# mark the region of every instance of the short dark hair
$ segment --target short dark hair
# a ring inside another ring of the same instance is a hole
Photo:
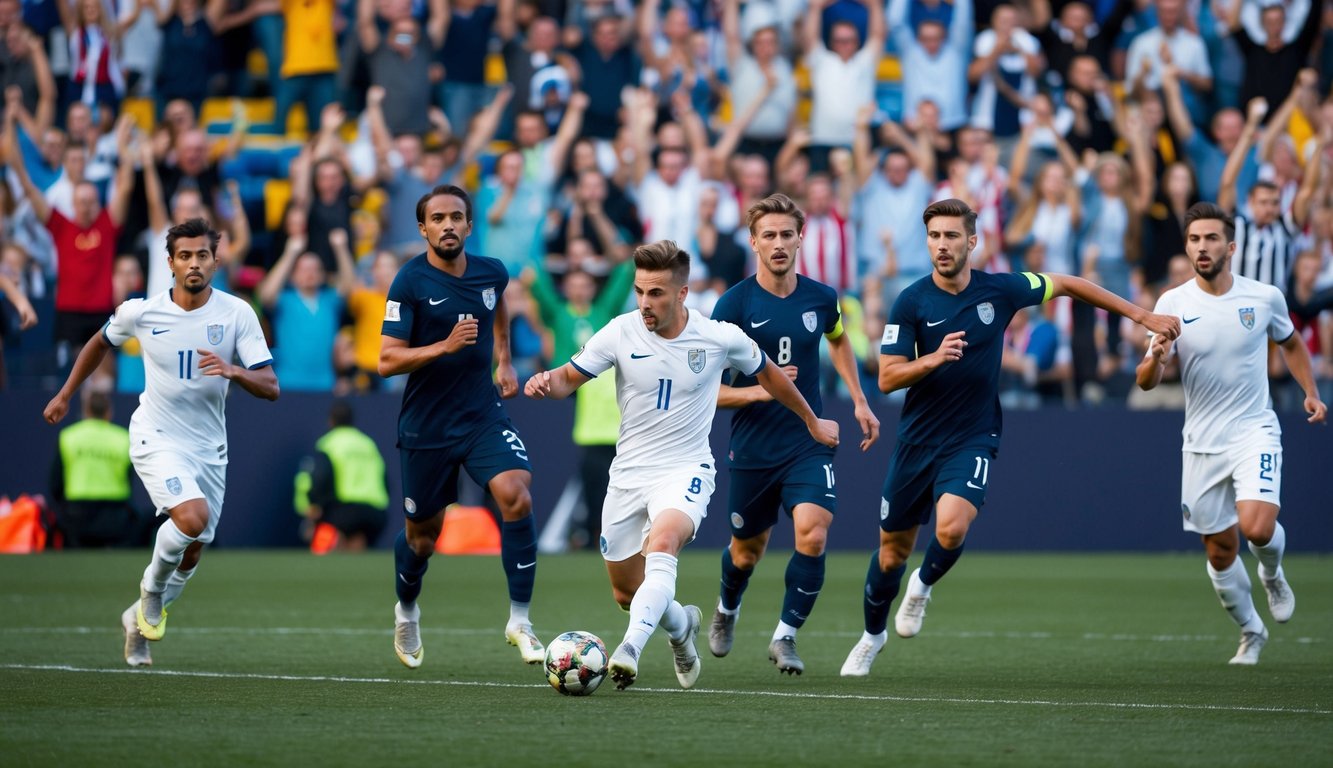
[[[791,198],[781,193],[775,193],[753,204],[747,211],[747,226],[753,236],[757,223],[763,216],[774,214],[791,216],[795,221],[798,235],[803,233],[805,221],[804,214]]]
[[[99,390],[90,390],[86,396],[84,405],[86,412],[89,417],[100,419],[108,419],[111,412],[111,400],[109,395],[105,391]]]
[[[636,268],[648,271],[672,271],[673,281],[683,285],[689,280],[690,256],[672,240],[661,240],[656,242],[638,246],[634,252],[634,261]]]
[[[1228,243],[1233,242],[1235,238],[1235,228],[1234,219],[1223,209],[1215,204],[1206,202],[1194,203],[1187,211],[1184,220],[1183,232],[1187,237],[1191,226],[1195,221],[1204,220],[1217,220],[1222,222],[1225,236]]]
[[[354,414],[352,407],[346,400],[336,400],[330,408],[329,419],[332,426],[337,427],[351,426],[353,424]]]
[[[176,247],[177,241],[183,238],[190,238],[206,236],[208,240],[209,251],[216,256],[220,234],[211,228],[206,220],[199,218],[191,218],[182,223],[168,228],[166,240],[168,255],[173,258],[176,254]]]
[[[424,225],[426,213],[426,208],[430,200],[438,196],[454,196],[464,201],[466,221],[471,223],[473,219],[472,204],[471,198],[465,190],[455,185],[438,185],[419,199],[416,209],[417,222]]]
[[[1275,182],[1268,180],[1258,180],[1253,183],[1246,196],[1252,196],[1258,190],[1265,190],[1280,194],[1281,189]]]
[[[923,213],[923,221],[927,228],[934,217],[959,217],[963,219],[965,233],[970,237],[976,235],[976,225],[977,213],[971,209],[969,205],[963,201],[955,198],[951,198],[938,201],[928,206]]]

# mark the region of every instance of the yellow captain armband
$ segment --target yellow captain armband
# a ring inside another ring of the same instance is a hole
[[[833,329],[829,332],[825,334],[825,338],[831,341],[835,340],[843,335],[844,329],[841,317],[840,316]]]
[[[1028,279],[1031,289],[1037,289],[1041,287],[1043,282],[1045,283],[1045,289],[1041,303],[1047,303],[1052,297],[1054,288],[1054,284],[1049,275],[1042,273],[1023,272],[1022,275]]]

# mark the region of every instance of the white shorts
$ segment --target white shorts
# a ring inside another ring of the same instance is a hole
[[[155,449],[152,445],[145,447],[140,441],[132,441],[131,460],[152,501],[156,515],[168,514],[169,510],[189,500],[203,498],[208,505],[209,514],[206,528],[197,540],[205,545],[212,541],[221,513],[225,491],[226,464],[210,463],[178,450]]]
[[[605,560],[617,563],[642,552],[653,522],[661,511],[669,509],[680,510],[691,519],[695,534],[706,515],[708,503],[715,489],[715,470],[696,467],[667,475],[647,485],[630,489],[610,486],[603,505],[602,520],[601,551]]]
[[[1236,501],[1262,501],[1280,507],[1282,452],[1280,439],[1247,442],[1233,447],[1222,453],[1211,454],[1183,452],[1183,463],[1181,506],[1184,530],[1203,534],[1219,533],[1238,523]]]

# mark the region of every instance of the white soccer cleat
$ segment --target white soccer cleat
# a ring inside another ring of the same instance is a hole
[[[684,638],[678,642],[667,638],[674,657],[676,675],[682,688],[688,689],[694,686],[700,674],[701,662],[695,643],[702,621],[701,611],[696,605],[683,606],[688,619],[688,629]]]
[[[528,664],[539,664],[545,661],[545,647],[537,637],[530,624],[506,626],[505,635],[508,644],[518,647],[523,661]]]
[[[897,634],[904,638],[911,638],[920,632],[926,613],[926,606],[930,599],[929,588],[921,581],[918,568],[911,573],[904,597],[895,616],[895,629]]]
[[[1295,602],[1294,594],[1284,576],[1283,570],[1280,566],[1273,580],[1260,578],[1266,593],[1271,616],[1277,623],[1284,623],[1290,620],[1294,612]]]
[[[769,648],[769,660],[775,664],[780,673],[792,675],[801,675],[804,670],[804,665],[796,650],[795,639],[789,636],[785,636],[771,641]]]
[[[148,641],[140,633],[137,623],[137,616],[138,602],[130,605],[122,614],[122,625],[125,635],[124,656],[127,664],[132,667],[151,666],[152,662]]]
[[[840,673],[841,677],[865,677],[869,675],[873,663],[884,647],[887,633],[882,633],[878,643],[869,640],[864,637],[859,640],[850,652],[841,669]]]
[[[611,656],[608,667],[608,674],[615,683],[618,690],[623,690],[634,684],[637,678],[637,666],[639,651],[627,643],[622,643]]]
[[[1232,665],[1239,665],[1252,666],[1258,663],[1260,654],[1269,637],[1266,628],[1262,628],[1259,632],[1242,632],[1240,644],[1234,657],[1228,662]]]
[[[404,610],[400,603],[395,603],[395,615],[394,646],[398,659],[408,668],[415,669],[421,666],[424,654],[424,650],[420,635],[419,623],[420,611],[419,607],[415,607],[410,613]]]

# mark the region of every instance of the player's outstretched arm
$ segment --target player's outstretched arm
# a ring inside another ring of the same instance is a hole
[[[211,351],[204,349],[196,349],[199,356],[199,368],[204,376],[220,376],[236,384],[253,396],[274,402],[279,396],[280,392],[278,380],[271,364],[266,364],[261,367],[250,369],[226,361]]]
[[[385,335],[381,339],[381,350],[378,372],[380,376],[386,377],[413,372],[444,355],[456,353],[464,348],[475,344],[478,336],[478,321],[474,318],[457,322],[449,337],[441,341],[419,347],[410,347],[407,340]]]
[[[1156,334],[1163,334],[1172,341],[1180,335],[1181,323],[1178,317],[1152,313],[1083,278],[1060,274],[1042,273],[1053,285],[1052,296],[1069,296],[1102,309],[1127,317]]]
[[[966,332],[958,331],[947,334],[936,351],[911,360],[904,356],[881,354],[878,381],[880,391],[886,394],[894,391],[912,386],[936,369],[961,359],[967,343],[964,338]]]
[[[1166,364],[1169,359],[1172,342],[1165,335],[1159,334],[1153,336],[1148,353],[1136,368],[1136,382],[1140,389],[1147,391],[1152,389],[1160,384]]]
[[[553,371],[542,371],[535,374],[526,381],[524,388],[524,392],[527,397],[538,400],[547,398],[560,399],[567,398],[583,384],[591,379],[580,372],[572,365],[568,363]]]
[[[800,392],[779,366],[767,358],[763,367],[756,375],[760,385],[774,398],[800,417],[815,440],[829,447],[836,447],[838,443],[839,426],[836,421],[821,419],[816,415]]]
[[[43,416],[49,424],[58,424],[67,414],[70,400],[88,378],[100,365],[106,353],[111,347],[100,330],[87,342],[80,352],[65,383],[44,409]]]
[[[847,387],[854,404],[854,414],[864,436],[859,445],[862,451],[866,450],[878,440],[880,424],[869,405],[860,383],[858,366],[846,333],[838,329],[839,333],[835,338],[829,338],[830,356],[833,366]]]
[[[740,408],[755,403],[772,401],[773,397],[768,391],[758,384],[746,387],[735,387],[724,384],[719,389],[717,404],[719,408]],[[781,366],[782,371],[790,380],[795,381],[798,374],[798,367],[793,365]]]
[[[1308,422],[1326,424],[1327,408],[1320,398],[1313,372],[1313,366],[1307,347],[1299,334],[1294,333],[1279,345],[1287,366],[1293,377],[1300,385],[1305,393],[1304,408],[1309,415]]]

